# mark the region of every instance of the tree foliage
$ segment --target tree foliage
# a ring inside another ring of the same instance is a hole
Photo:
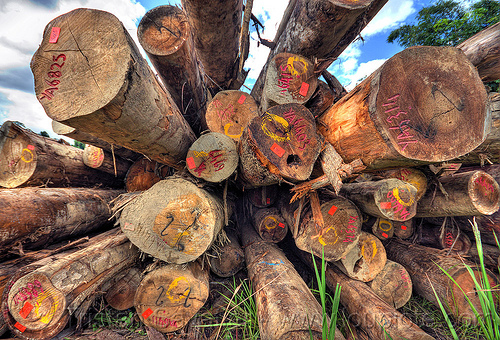
[[[417,24],[411,25],[404,25],[391,32],[386,41],[391,43],[395,42],[404,47],[408,47],[417,45],[434,46],[440,46],[444,45],[455,46],[459,44],[480,31],[493,24],[500,21],[500,2],[496,0],[483,0],[473,3],[470,7],[464,6],[463,1],[443,0],[438,0],[432,5],[421,9],[416,16]]]
[[[74,143],[73,146],[79,148],[83,150],[84,148],[85,150],[85,144],[79,141],[75,140],[74,139]]]
[[[41,131],[40,134],[42,136],[50,138],[50,135],[45,131]]]

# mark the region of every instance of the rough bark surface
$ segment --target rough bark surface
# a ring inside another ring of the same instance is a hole
[[[232,229],[225,228],[225,231],[228,238],[229,242],[223,246],[217,247],[211,251],[211,255],[209,258],[210,268],[212,272],[221,277],[231,277],[245,267],[245,261],[244,252],[238,240],[236,232]]]

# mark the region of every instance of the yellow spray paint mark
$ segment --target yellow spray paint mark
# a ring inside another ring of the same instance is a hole
[[[204,151],[196,151],[192,150],[195,157],[201,158],[203,157],[207,157],[208,155],[208,153]]]
[[[403,201],[400,197],[399,192],[399,188],[394,188],[393,191],[393,195],[401,205],[405,206],[409,206],[413,205],[414,201],[412,197],[408,203]],[[408,185],[405,185],[407,186],[401,189],[405,189],[409,192],[411,192],[411,191]]]
[[[241,126],[240,128],[241,130],[239,134],[237,135],[233,135],[228,133],[229,129],[233,126],[233,123],[231,121],[224,126],[224,131],[225,135],[231,138],[240,138],[243,132],[244,128]]]
[[[175,279],[169,286],[165,294],[168,299],[172,302],[174,303],[179,302],[183,299],[182,298],[186,299],[187,298],[189,294],[191,289],[189,281],[185,277],[181,276]],[[176,297],[172,295],[171,291],[176,287],[177,287],[180,281],[184,281],[188,284],[188,289],[185,290],[183,294],[176,298]]]
[[[338,241],[338,235],[336,229],[333,227],[328,227],[318,238],[318,242],[324,246],[329,245],[333,245],[337,243]],[[328,233],[332,228],[335,234],[335,241],[333,242],[326,242],[323,237],[323,235]]]
[[[383,231],[388,231],[392,229],[392,227],[393,227],[391,222],[387,220],[383,219],[380,219],[379,222],[379,229]],[[382,228],[382,225],[386,225],[388,226],[387,229]]]
[[[291,56],[293,57],[289,57],[287,61],[287,66],[290,71],[290,72],[292,75],[297,77],[307,72],[307,63],[302,57],[298,56]],[[299,72],[294,66],[294,62],[298,62],[303,64],[304,66],[302,72]]]
[[[263,222],[266,229],[270,230],[275,229],[278,224],[278,222],[276,218],[272,216],[266,216],[266,217]]]
[[[32,151],[26,148],[22,149],[21,160],[25,162],[25,163],[29,163],[33,161],[34,157]],[[25,151],[29,153],[30,157],[31,158],[27,159],[26,160],[24,152],[26,152]]]
[[[50,322],[53,318],[56,312],[59,305],[59,301],[57,299],[51,292],[47,290],[40,294],[39,294],[35,301],[34,311],[37,318],[39,318],[39,321],[45,324],[49,324]],[[51,307],[49,311],[44,315],[40,315],[40,308],[42,304],[43,301],[49,297],[52,298],[53,302],[51,303]]]
[[[289,135],[290,130],[289,123],[283,118],[279,116],[266,112],[262,120],[262,122],[261,127],[263,132],[268,136],[277,142],[283,142],[289,140],[290,140],[290,133]],[[286,136],[280,136],[274,133],[267,128],[268,121],[269,122],[273,122],[273,121],[279,124],[283,127],[286,132]]]
[[[372,245],[372,250],[373,250],[371,259],[367,259],[367,257],[365,255],[365,244],[364,242],[361,248],[361,253],[362,257],[366,260],[370,260],[374,258],[377,252],[377,248],[376,243],[374,240],[371,241]]]

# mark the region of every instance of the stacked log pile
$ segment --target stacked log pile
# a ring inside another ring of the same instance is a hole
[[[483,81],[498,77],[489,59],[474,58],[474,38],[458,48],[421,46],[407,49],[394,56],[348,93],[326,69],[387,1],[290,0],[267,61],[251,94],[239,90],[246,74],[242,67],[247,55],[248,21],[252,1],[243,8],[242,0],[208,1],[182,0],[183,8],[163,5],[146,13],[138,28],[139,40],[159,75],[158,80],[121,22],[110,13],[91,9],[76,9],[52,20],[45,29],[43,39],[31,62],[37,98],[54,124],[54,131],[86,143],[85,151],[36,134],[13,122],[5,122],[0,129],[0,281],[2,295],[0,329],[22,338],[50,339],[62,331],[73,316],[80,322],[97,296],[105,294],[107,303],[115,309],[133,308],[144,325],[163,333],[179,332],[203,308],[211,292],[210,276],[229,277],[245,271],[253,286],[261,339],[321,339],[323,314],[308,286],[286,254],[293,252],[309,265],[322,256],[329,262],[325,275],[330,288],[341,285],[341,303],[352,316],[358,331],[371,339],[433,339],[398,311],[410,298],[413,291],[436,304],[429,281],[454,317],[478,322],[465,301],[460,291],[436,265],[443,267],[468,292],[473,291],[473,281],[460,256],[478,257],[469,221],[474,217],[483,238],[487,266],[494,269],[500,262],[500,251],[494,247],[493,233],[499,238],[500,166],[483,164],[496,162],[498,96],[487,93]],[[499,282],[494,271],[487,273],[493,286]],[[337,330],[335,339],[345,337]]]

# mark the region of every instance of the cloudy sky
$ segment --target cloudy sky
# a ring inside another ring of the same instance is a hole
[[[73,9],[83,7],[104,10],[112,13],[120,19],[137,42],[136,31],[139,21],[148,10],[160,5],[180,3],[180,0],[52,0],[0,0],[0,124],[7,120],[18,120],[37,133],[46,130],[52,137],[56,137],[51,128],[51,122],[35,96],[33,77],[29,67],[30,60],[42,39],[43,30],[46,24],[56,17]],[[391,30],[406,22],[411,22],[419,9],[430,4],[433,0],[390,0],[361,34],[365,40],[352,43],[333,65],[328,69],[350,90],[358,81],[375,70],[387,59],[402,49],[397,44],[387,44],[385,41]],[[272,41],[288,0],[254,0],[253,13],[265,26],[265,31],[260,35]],[[251,69],[246,84],[251,87],[268,55],[268,48],[264,46],[257,47],[257,36],[254,31],[251,36],[250,56],[245,66]]]

